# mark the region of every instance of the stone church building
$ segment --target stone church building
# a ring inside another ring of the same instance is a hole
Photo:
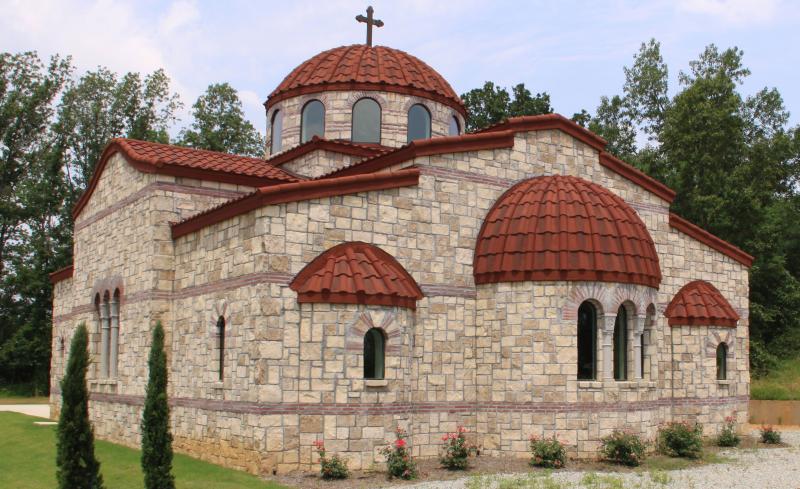
[[[97,437],[129,445],[138,445],[152,327],[160,320],[166,329],[172,430],[177,451],[258,474],[313,469],[315,439],[347,459],[351,469],[369,468],[397,425],[407,428],[415,456],[437,457],[442,435],[464,425],[484,455],[526,457],[529,435],[559,436],[574,457],[595,457],[600,438],[621,427],[652,438],[660,424],[672,420],[697,420],[712,434],[727,415],[746,422],[749,388],[748,345],[748,270],[753,257],[669,211],[675,192],[605,151],[605,140],[557,114],[514,118],[478,132],[464,134],[466,107],[445,79],[420,59],[394,48],[364,44],[330,49],[298,65],[267,98],[268,141],[264,160],[126,139],[110,141],[74,213],[74,264],[51,275],[54,285],[51,408],[56,416],[70,337],[81,322],[90,329],[90,411]]]

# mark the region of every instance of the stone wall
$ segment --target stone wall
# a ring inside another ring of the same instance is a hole
[[[361,92],[339,91],[327,91],[321,93],[298,96],[281,101],[271,107],[267,115],[267,157],[271,156],[270,152],[272,133],[271,122],[275,111],[280,110],[283,115],[282,138],[282,152],[300,144],[302,107],[311,100],[320,100],[325,107],[325,121],[324,138],[329,139],[339,139],[350,140],[352,127],[352,106],[362,98],[373,98],[381,107],[381,145],[397,147],[407,144],[407,128],[408,110],[415,104],[423,104],[431,114],[431,137],[448,136],[450,117],[457,116],[463,132],[464,126],[463,116],[449,106],[424,98],[388,92],[365,91]]]
[[[349,155],[326,150],[316,150],[284,164],[280,167],[291,172],[311,178],[315,178],[334,171],[351,165],[363,159],[363,157]]]

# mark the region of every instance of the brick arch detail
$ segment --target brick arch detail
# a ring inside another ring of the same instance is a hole
[[[220,316],[224,317],[225,323],[225,331],[227,336],[231,331],[231,313],[227,299],[221,299],[213,302],[213,306],[209,312],[208,329],[210,336],[215,337],[217,334],[217,322]]]
[[[370,98],[376,101],[380,105],[382,116],[389,105],[386,99],[379,92],[373,91],[357,91],[350,93],[347,99],[346,104],[352,114],[353,107],[355,103],[359,100],[363,98]]]
[[[580,282],[574,284],[567,295],[562,311],[562,320],[569,322],[576,320],[578,308],[585,300],[590,300],[601,306],[600,314],[615,314],[621,304],[628,302],[637,310],[628,312],[637,315],[644,315],[648,306],[656,303],[656,290],[642,285],[599,282]]]
[[[386,353],[397,353],[401,351],[401,343],[400,339],[402,332],[397,316],[401,312],[396,309],[381,309],[378,311],[362,310],[358,311],[353,319],[346,327],[346,350],[353,352],[362,352],[364,337],[367,331],[373,328],[377,328],[383,331],[386,340],[385,347]],[[379,318],[377,312],[383,312],[382,318]]]
[[[728,348],[728,358],[736,358],[735,352],[736,350],[736,341],[735,330],[731,329],[728,329],[724,331],[709,331],[709,332],[705,340],[705,349],[706,357],[711,358],[716,358],[716,350],[719,344],[723,342],[727,344]]]

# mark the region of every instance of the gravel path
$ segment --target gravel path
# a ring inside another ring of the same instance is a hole
[[[16,412],[32,416],[44,418],[49,418],[50,414],[50,406],[46,404],[12,404],[4,405],[0,404],[0,411],[5,411]]]
[[[501,480],[507,481],[502,485],[511,489],[713,489],[717,488],[732,489],[800,489],[800,431],[787,431],[782,433],[783,441],[792,446],[786,448],[764,449],[746,449],[722,451],[719,455],[732,459],[732,462],[707,465],[690,469],[651,473],[607,473],[590,475],[584,472],[556,471],[549,476],[539,471],[535,475],[523,474],[494,475],[445,481],[428,482],[414,485],[405,485],[403,489],[498,489]]]

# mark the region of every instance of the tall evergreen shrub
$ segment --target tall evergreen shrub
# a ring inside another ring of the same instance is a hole
[[[103,489],[103,483],[99,461],[95,458],[93,431],[89,421],[88,404],[88,391],[86,385],[86,374],[89,358],[87,349],[88,337],[85,325],[80,324],[72,339],[66,372],[61,384],[62,404],[57,430],[57,480],[59,489]]]
[[[149,367],[149,375],[142,424],[142,457],[141,461],[144,474],[146,489],[175,489],[174,478],[171,472],[173,455],[172,448],[172,436],[169,430],[169,410],[167,400],[167,368],[166,355],[164,349],[164,333],[162,325],[159,321],[154,328],[151,349],[148,363]]]

